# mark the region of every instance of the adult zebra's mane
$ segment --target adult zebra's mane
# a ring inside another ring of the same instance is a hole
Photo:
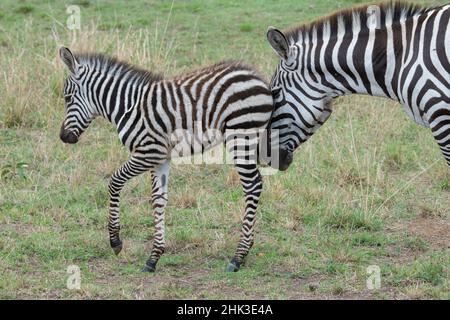
[[[419,5],[401,1],[391,1],[387,2],[350,8],[338,11],[324,18],[314,21],[310,23],[301,25],[288,30],[284,33],[289,41],[292,43],[298,42],[303,35],[310,35],[314,29],[321,31],[325,25],[329,24],[331,33],[330,37],[336,36],[338,31],[337,25],[340,19],[344,24],[344,25],[349,32],[355,22],[359,24],[361,28],[361,30],[368,29],[367,23],[368,19],[368,10],[373,6],[379,7],[380,12],[380,21],[381,25],[384,25],[388,16],[389,16],[393,23],[400,20],[410,18],[425,13],[435,8],[426,7]]]
[[[75,54],[77,61],[82,65],[87,65],[93,69],[102,73],[105,73],[120,77],[126,73],[128,73],[128,77],[133,78],[137,78],[139,82],[150,82],[162,80],[163,76],[160,74],[154,73],[121,60],[101,54],[95,53],[82,53],[80,54]]]

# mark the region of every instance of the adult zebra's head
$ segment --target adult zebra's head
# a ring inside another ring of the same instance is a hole
[[[326,96],[323,91],[318,90],[312,83],[308,84],[303,74],[308,67],[301,64],[304,59],[304,49],[302,44],[292,42],[290,43],[282,32],[270,26],[267,32],[268,42],[279,56],[281,60],[272,78],[270,85],[274,99],[275,109],[270,126],[272,134],[276,129],[279,137],[280,153],[285,153],[291,156],[288,158],[292,161],[292,154],[300,145],[308,140],[323,123],[327,120],[331,113],[329,106],[329,100]]]
[[[59,51],[60,57],[62,61],[68,69],[70,74],[65,81],[63,95],[64,95],[65,111],[65,117],[60,130],[60,137],[63,142],[71,144],[77,143],[80,136],[87,128],[95,116],[95,112],[88,101],[85,86],[85,82],[87,71],[86,66],[79,64],[76,58],[68,48],[61,47]]]

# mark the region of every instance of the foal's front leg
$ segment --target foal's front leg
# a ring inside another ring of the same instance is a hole
[[[151,168],[151,164],[144,159],[141,159],[133,156],[112,175],[109,184],[109,194],[110,198],[109,205],[109,220],[108,227],[110,239],[110,244],[115,254],[118,255],[122,249],[122,242],[119,235],[120,227],[120,216],[119,212],[120,202],[120,193],[126,182],[142,173],[146,172]]]
[[[164,223],[165,213],[165,209],[168,199],[168,183],[170,167],[170,163],[168,159],[167,161],[152,170],[152,202],[155,225],[155,232],[153,242],[153,246],[151,254],[142,271],[145,272],[154,272],[156,268],[156,265],[165,250],[165,227]]]

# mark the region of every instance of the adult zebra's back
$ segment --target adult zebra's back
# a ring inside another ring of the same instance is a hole
[[[270,43],[282,59],[272,79],[271,86],[275,99],[276,108],[270,128],[279,130],[281,148],[290,153],[312,136],[331,115],[331,100],[339,96],[355,93],[386,97],[393,99],[401,103],[410,117],[418,123],[430,128],[450,167],[450,5],[432,8],[409,5],[402,2],[392,2],[388,4],[366,6],[339,12],[327,18],[291,30],[284,34],[277,29],[269,28],[267,35]]]
[[[262,186],[261,177],[257,167],[257,149],[259,145],[258,131],[266,128],[273,110],[273,99],[267,84],[252,69],[237,62],[225,62],[177,78],[165,78],[101,55],[74,55],[68,48],[60,48],[60,57],[71,73],[65,82],[64,91],[66,114],[59,137],[66,143],[76,143],[95,116],[103,116],[116,126],[121,140],[131,153],[131,158],[112,175],[109,185],[109,227],[110,243],[116,255],[123,249],[119,234],[119,208],[120,192],[128,180],[146,171],[152,172],[152,200],[155,222],[155,232],[152,252],[143,271],[154,271],[157,263],[165,248],[164,225],[164,215],[167,199],[169,168],[170,159],[175,156],[190,155],[207,150],[224,141],[229,143],[228,148],[244,188],[246,205],[240,241],[234,257],[228,267],[228,271],[237,271],[253,243],[253,227]]]

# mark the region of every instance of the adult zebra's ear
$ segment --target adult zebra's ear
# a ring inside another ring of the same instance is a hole
[[[288,42],[285,36],[282,32],[275,28],[270,26],[267,31],[267,38],[270,44],[275,51],[282,59],[286,60],[288,59],[289,47]]]
[[[79,67],[79,65],[75,57],[71,51],[67,48],[65,47],[61,47],[59,51],[60,57],[62,61],[67,67],[71,73],[71,74],[76,75],[78,71]]]

